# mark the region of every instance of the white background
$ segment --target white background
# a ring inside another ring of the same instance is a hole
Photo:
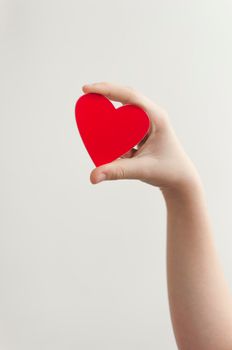
[[[205,186],[218,249],[227,278],[232,287],[232,223],[231,219],[232,171],[232,102],[232,2],[223,0],[159,1],[112,0],[58,1],[0,0],[0,247],[0,350],[100,349],[105,350],[176,349],[168,309],[165,268],[165,222],[166,216],[164,202],[158,189],[134,180],[107,182],[96,185],[90,184],[89,175],[94,166],[83,145],[75,125],[74,108],[83,84],[98,81],[110,81],[135,87],[168,110],[173,124],[179,137],[198,168]]]

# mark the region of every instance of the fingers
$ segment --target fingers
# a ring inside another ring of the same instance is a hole
[[[140,171],[141,167],[138,163],[138,160],[135,158],[128,159],[126,158],[124,159],[118,159],[112,162],[98,167],[93,170],[90,175],[90,180],[92,184],[96,184],[100,182],[101,181],[108,180],[131,179],[139,179],[143,176],[140,174],[141,170]]]
[[[133,90],[129,87],[123,86],[116,84],[105,82],[99,82],[101,83],[96,83],[89,85],[84,85],[83,87],[83,91],[86,92],[98,93],[102,94],[112,100],[120,102],[124,104],[132,104],[139,103],[139,98],[138,93]]]
[[[123,104],[133,104],[137,105],[146,110],[150,107],[152,106],[153,102],[148,99],[148,98],[137,91],[130,87],[124,86],[117,84],[106,82],[98,82],[100,83],[88,84],[83,86],[82,88],[85,93],[97,93],[101,94],[114,101],[117,101],[122,103]]]
[[[152,126],[157,127],[155,128],[162,126],[164,121],[167,119],[165,111],[145,96],[136,90],[130,87],[124,86],[118,84],[107,82],[98,82],[91,84],[87,84],[82,87],[83,93],[98,93],[103,95],[113,101],[117,101],[123,104],[133,104],[138,106],[142,108],[148,115],[152,123]]]

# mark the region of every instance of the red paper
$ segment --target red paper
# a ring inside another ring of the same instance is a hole
[[[81,96],[77,101],[75,109],[76,121],[79,132],[83,142],[91,158],[96,166],[108,163],[120,157],[130,150],[140,142],[148,132],[150,124],[149,116],[139,107],[134,105],[124,105],[116,109],[109,99],[102,95],[94,93],[89,93]]]

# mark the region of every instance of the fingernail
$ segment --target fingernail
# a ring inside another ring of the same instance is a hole
[[[98,183],[105,180],[106,178],[106,174],[105,173],[102,173],[98,174],[97,178],[97,182],[95,183]]]

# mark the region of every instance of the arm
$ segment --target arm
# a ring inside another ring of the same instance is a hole
[[[179,349],[198,350],[232,350],[232,301],[230,292],[225,280],[216,251],[212,234],[212,230],[209,219],[203,190],[201,184],[196,181],[191,183],[181,191],[177,190],[169,191],[163,190],[167,208],[167,277],[169,302],[172,321],[177,342]]]
[[[136,179],[147,183],[153,186],[158,186],[163,194],[167,209],[167,282],[169,303],[172,323],[179,350],[232,350],[232,298],[227,284],[216,252],[211,225],[207,210],[205,196],[201,181],[194,165],[184,151],[171,126],[167,113],[153,102],[135,90],[127,87],[106,83],[98,83],[90,85],[85,85],[82,91],[100,93],[115,101],[119,101],[123,104],[129,103],[138,105],[146,111],[150,119],[151,127],[147,136],[140,142],[138,150],[133,149],[119,159],[96,168],[91,172],[90,179],[93,185],[103,180]]]

